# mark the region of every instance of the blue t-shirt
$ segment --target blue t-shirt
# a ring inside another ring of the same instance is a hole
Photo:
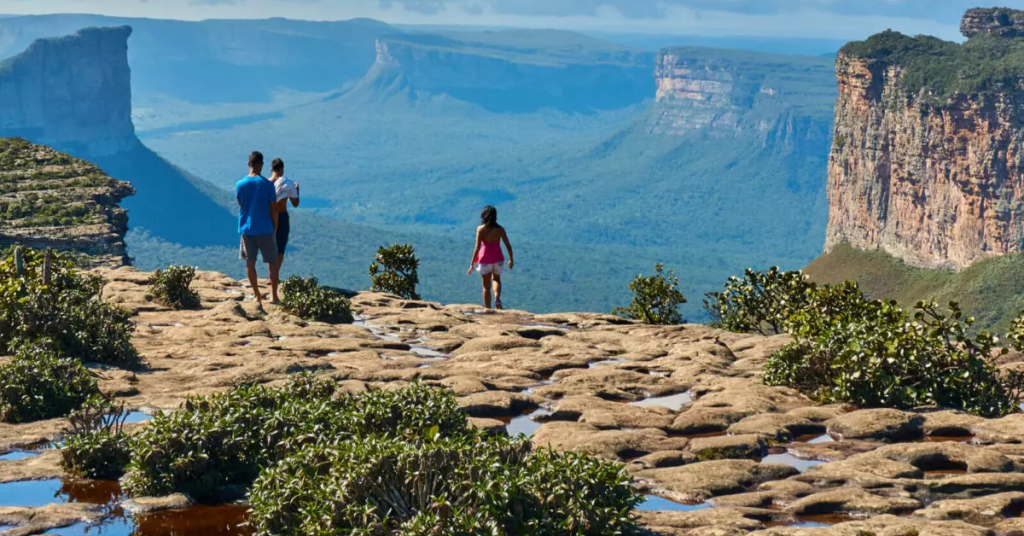
[[[239,221],[239,234],[250,236],[270,235],[274,233],[274,228],[271,216],[271,205],[277,201],[275,187],[273,183],[267,179],[260,176],[246,176],[235,185],[236,197],[240,204]]]

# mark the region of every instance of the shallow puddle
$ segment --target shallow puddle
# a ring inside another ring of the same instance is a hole
[[[594,368],[606,366],[610,366],[620,364],[625,361],[618,359],[611,359],[609,360],[605,360],[590,362],[587,364],[588,368]]]
[[[37,451],[15,449],[15,450],[2,455],[0,455],[0,461],[15,461],[37,456],[41,453]]]
[[[832,443],[837,441],[833,438],[827,434],[822,434],[824,435],[814,436],[809,438],[802,441],[800,440],[804,438],[797,439],[797,442],[802,442],[810,444]]]
[[[684,406],[692,402],[692,396],[688,390],[687,392],[661,397],[651,397],[638,401],[629,403],[629,405],[641,407],[665,407],[677,412]]]
[[[673,501],[654,495],[645,495],[645,501],[637,506],[637,510],[644,511],[672,511],[687,512],[712,508],[711,504],[707,502],[696,504],[686,504]]]
[[[510,420],[506,425],[507,434],[511,437],[515,437],[521,434],[530,437],[545,423],[535,421],[533,417],[544,416],[550,416],[553,412],[543,409],[539,409],[532,412],[521,415]]]
[[[137,423],[146,422],[153,419],[153,416],[146,413],[142,411],[137,410],[129,412],[124,421],[125,424]]]
[[[199,506],[184,510],[163,512],[135,516],[125,513],[119,503],[124,499],[118,481],[74,479],[48,479],[0,484],[0,506],[39,507],[54,503],[80,503],[101,505],[109,517],[95,525],[81,523],[66,527],[47,530],[46,534],[65,536],[98,535],[107,536],[184,536],[199,535],[222,536],[248,536],[252,532],[239,525],[246,520],[247,507],[239,505],[229,505],[213,507]],[[13,527],[2,527],[1,531]]]
[[[825,463],[824,461],[799,458],[788,452],[774,454],[770,454],[761,459],[761,463],[770,464],[776,464],[790,466],[802,473],[815,466]]]
[[[421,346],[414,346],[416,345],[410,347],[410,351],[420,357],[430,359],[445,359],[449,358],[448,354],[436,350]]]

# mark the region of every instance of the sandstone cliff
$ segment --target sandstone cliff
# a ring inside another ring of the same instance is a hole
[[[834,96],[834,89],[822,84],[832,66],[823,58],[800,57],[686,47],[660,51],[655,62],[655,78],[657,86],[657,101],[651,130],[656,133],[676,135],[697,131],[706,131],[715,136],[726,137],[752,132],[762,135],[767,142],[827,144],[829,137],[829,107]]]
[[[983,258],[1020,251],[1024,235],[1024,150],[1023,79],[1010,59],[1019,46],[1024,13],[1001,10],[972,10],[964,17],[963,32],[971,38],[965,46],[929,38],[912,38],[889,32],[844,47],[836,63],[839,89],[828,183],[830,209],[826,252],[843,242],[864,250],[882,250],[918,267],[961,269]]]
[[[654,89],[650,78],[652,55],[565,32],[510,31],[456,34],[451,36],[416,34],[390,36],[377,40],[377,60],[370,77],[379,86],[399,86],[430,93],[448,95],[460,100],[479,104],[492,111],[507,112],[527,112],[543,108],[577,111],[616,109],[648,100]],[[523,43],[530,43],[530,48],[524,48]]]
[[[124,239],[128,228],[128,213],[117,204],[135,191],[130,184],[110,178],[94,165],[41,145],[36,145],[20,139],[0,139],[0,248],[18,244],[38,248],[49,248],[80,253],[90,256],[84,263],[117,266],[129,263]]]
[[[130,27],[100,29],[90,28],[68,37],[36,40],[25,52],[0,64],[0,136],[15,136],[63,148],[76,148],[95,155],[110,155],[126,150],[136,143],[131,115],[131,94],[130,71],[127,60],[127,40],[131,33]]]

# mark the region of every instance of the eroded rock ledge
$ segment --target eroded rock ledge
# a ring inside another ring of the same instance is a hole
[[[477,307],[404,300],[382,294],[362,293],[352,301],[362,320],[355,325],[333,326],[302,321],[271,307],[265,315],[246,299],[246,287],[221,273],[200,272],[195,283],[204,304],[200,311],[171,311],[153,302],[146,283],[149,274],[124,267],[99,271],[108,281],[102,296],[133,311],[138,325],[135,342],[148,368],[138,373],[96,368],[102,389],[145,411],[176,409],[188,395],[208,394],[251,382],[275,384],[295,372],[310,371],[336,380],[343,389],[354,391],[401,386],[416,380],[452,389],[477,426],[501,433],[509,429],[532,433],[534,444],[559,449],[577,449],[624,464],[638,488],[654,497],[638,515],[644,527],[661,534],[697,536],[783,535],[892,536],[1019,534],[1024,528],[1024,414],[987,420],[952,411],[855,410],[844,406],[820,406],[792,389],[764,386],[757,380],[765,359],[788,339],[734,334],[695,325],[662,327],[634,325],[605,314],[536,315],[515,311],[484,315]],[[60,419],[27,425],[0,425],[0,454],[57,438],[66,422]],[[0,460],[0,482],[61,477],[56,454],[46,453],[13,461]],[[8,509],[6,519],[39,527],[50,510],[57,521],[70,518],[59,504],[48,509]],[[188,500],[156,501],[188,506]]]

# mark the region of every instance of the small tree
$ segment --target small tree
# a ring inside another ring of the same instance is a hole
[[[381,245],[378,249],[375,260],[369,267],[369,273],[372,279],[372,291],[391,293],[407,299],[418,300],[421,299],[416,290],[419,281],[418,276],[418,266],[419,262],[415,254],[413,246],[408,244],[400,245],[395,244],[387,247]]]
[[[687,302],[686,298],[678,289],[678,278],[673,271],[664,272],[664,264],[658,263],[655,267],[655,274],[647,277],[640,275],[636,276],[629,286],[634,295],[630,306],[613,309],[613,314],[626,318],[648,324],[672,325],[682,323],[682,318],[678,308]]]
[[[765,335],[783,333],[784,324],[792,313],[802,308],[807,298],[807,293],[815,288],[814,284],[808,281],[804,274],[798,271],[783,272],[777,267],[773,267],[762,273],[747,268],[744,278],[730,277],[722,292],[712,292],[705,295],[704,308],[711,317],[711,326],[735,332],[746,333],[754,332]]]

